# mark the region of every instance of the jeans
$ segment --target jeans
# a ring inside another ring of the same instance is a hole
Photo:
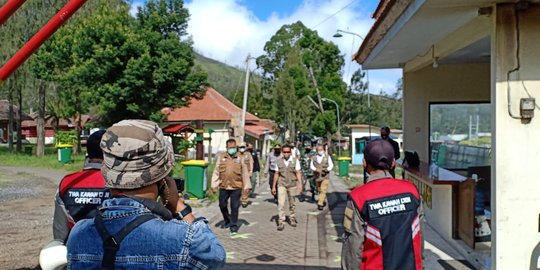
[[[220,189],[219,194],[219,205],[225,224],[229,224],[232,231],[238,228],[238,218],[240,203],[240,198],[242,193],[242,189],[228,190]],[[228,203],[230,197],[230,205],[231,211],[229,215]]]

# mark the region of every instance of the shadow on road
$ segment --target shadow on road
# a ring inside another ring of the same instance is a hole
[[[341,237],[344,231],[343,225],[344,213],[347,201],[348,196],[348,192],[333,192],[327,194],[327,198],[329,203],[329,209],[333,225],[336,231],[336,235]]]

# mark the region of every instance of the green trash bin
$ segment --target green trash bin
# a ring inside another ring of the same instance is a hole
[[[60,145],[56,145],[56,147],[58,150],[58,161],[63,164],[65,164],[71,162],[72,150],[73,145],[69,144],[58,144]]]
[[[349,164],[351,160],[351,158],[349,157],[340,157],[338,158],[339,168],[339,176],[349,176]]]
[[[185,193],[189,194],[190,199],[197,198],[195,199],[200,199],[205,197],[205,193],[207,189],[207,172],[208,162],[201,160],[191,160],[180,163],[185,167],[185,175],[186,179],[185,186]]]

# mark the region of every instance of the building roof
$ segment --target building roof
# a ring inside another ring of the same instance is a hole
[[[240,108],[235,105],[213,88],[208,87],[205,95],[199,98],[194,96],[190,101],[190,104],[186,106],[178,108],[161,110],[166,115],[168,122],[187,122],[196,120],[211,121],[229,121],[233,118],[235,114],[243,112]],[[246,121],[259,121],[260,119],[250,113],[246,113]]]
[[[37,127],[37,123],[36,121],[38,117],[38,113],[31,113],[28,120],[22,121],[21,126],[23,128],[30,128]],[[58,127],[71,128],[75,128],[76,122],[74,118],[60,118],[58,121]],[[45,119],[45,128],[53,128],[56,124],[56,118],[46,114]],[[93,116],[83,114],[81,117],[81,125],[84,129],[87,123],[95,119]]]
[[[186,131],[192,133],[194,132],[194,128],[192,126],[185,124],[172,124],[162,128],[163,132],[166,133],[178,133]]]
[[[0,100],[0,121],[8,121],[9,119],[9,101],[7,100]],[[18,119],[19,117],[18,107],[14,105],[13,106],[13,117],[14,119]],[[29,116],[23,113],[22,115],[22,119],[24,120],[27,119],[31,119]]]
[[[370,125],[366,124],[348,124],[350,125],[345,125],[349,128],[369,128]],[[380,127],[371,125],[371,128],[374,129],[380,129]]]

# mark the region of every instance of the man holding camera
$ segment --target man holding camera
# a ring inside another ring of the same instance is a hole
[[[162,131],[156,123],[144,120],[124,120],[114,125],[104,134],[100,144],[104,158],[101,172],[104,177],[106,186],[111,192],[111,198],[104,201],[95,218],[78,221],[70,234],[67,244],[68,269],[219,269],[225,265],[225,250],[208,225],[204,218],[196,218],[191,211],[191,207],[180,198],[174,181],[169,175],[174,165],[174,156],[172,146],[164,137]]]
[[[323,146],[319,145],[316,149],[317,149],[317,154],[312,157],[310,167],[314,173],[319,194],[318,205],[318,210],[323,210],[324,206],[326,206],[326,194],[328,189],[329,181],[329,173],[333,168],[333,163],[331,157],[329,157],[325,151]]]

